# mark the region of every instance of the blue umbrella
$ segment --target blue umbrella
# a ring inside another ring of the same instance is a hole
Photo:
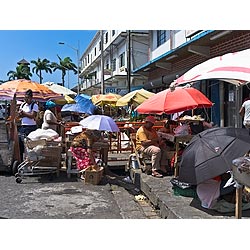
[[[91,96],[85,94],[81,94],[79,95],[87,99],[91,99]]]
[[[81,113],[92,114],[90,115],[94,114],[95,111],[97,107],[94,105],[93,104],[91,100],[83,97],[84,96],[77,95],[74,99],[76,103],[74,104],[65,104],[62,108],[61,112],[67,111]]]

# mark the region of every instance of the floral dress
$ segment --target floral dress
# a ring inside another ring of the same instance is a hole
[[[76,159],[77,167],[78,170],[83,170],[90,166],[92,164],[89,152],[88,153],[87,149],[80,147],[70,147],[70,151],[72,152],[74,158]]]

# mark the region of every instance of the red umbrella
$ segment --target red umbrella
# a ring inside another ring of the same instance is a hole
[[[213,104],[203,93],[196,89],[192,87],[188,88],[177,87],[173,89],[167,89],[158,93],[146,100],[136,108],[136,112],[143,114],[158,114],[160,115],[164,113],[169,114],[175,113],[187,110],[198,108],[207,108],[212,106]]]

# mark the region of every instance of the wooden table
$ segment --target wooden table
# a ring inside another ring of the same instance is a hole
[[[179,146],[180,143],[188,143],[193,137],[193,135],[186,135],[182,136],[176,136],[174,137],[175,147],[175,154],[174,169],[175,173],[174,171],[174,177],[177,177],[179,174],[178,156]]]
[[[188,143],[193,137],[194,136],[189,134],[187,135],[178,135],[172,134],[161,132],[157,132],[159,137],[165,139],[174,143],[175,145],[175,153],[174,170],[174,176],[177,177],[179,173],[178,159],[178,155],[179,147],[180,143]]]

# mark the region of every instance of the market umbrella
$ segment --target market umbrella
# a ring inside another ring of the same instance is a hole
[[[91,96],[90,96],[86,94],[81,94],[79,95],[87,99],[91,99]]]
[[[77,94],[77,93],[71,90],[70,89],[60,85],[56,84],[52,82],[46,82],[41,84],[47,87],[56,93],[64,95],[69,95],[76,96]]]
[[[120,100],[121,96],[121,95],[110,93],[106,94],[104,94],[92,95],[91,99],[94,105],[102,106],[106,104],[113,105],[111,104],[115,105],[119,98]]]
[[[110,117],[105,115],[93,115],[89,116],[80,121],[80,125],[81,125],[85,128],[95,130],[113,132],[118,132],[120,131],[117,125],[114,120]]]
[[[189,83],[196,81],[208,79],[218,79],[234,84],[239,85],[243,85],[250,82],[250,63],[249,59],[250,55],[250,49],[246,49],[238,52],[223,54],[225,55],[215,57],[208,60],[195,66],[189,70],[173,82],[177,86],[182,84]]]
[[[243,156],[250,148],[250,136],[248,130],[244,128],[233,128],[229,127],[223,128],[218,127],[206,130],[194,136],[183,152],[180,163],[178,180],[184,182],[195,185],[212,178],[227,172],[227,171],[232,169],[232,161],[237,158]]]
[[[67,111],[79,113],[94,114],[95,110],[96,110],[96,106],[94,105],[90,99],[87,99],[79,95],[78,95],[74,98],[75,104],[65,104],[62,108],[61,110],[62,112]]]
[[[174,89],[170,88],[162,91],[152,96],[141,104],[135,109],[138,113],[145,114],[158,114],[160,115],[164,113],[171,114],[187,110],[198,108],[207,108],[212,106],[213,104],[203,93],[196,89],[191,87],[175,87]]]
[[[14,80],[6,82],[0,85],[0,99],[3,100],[12,100],[15,94],[16,94],[16,99],[19,100],[23,100],[25,95],[25,92],[30,88],[33,92],[33,99],[39,101],[43,102],[48,100],[51,99],[57,99],[61,97],[63,95],[54,92],[47,87],[43,85],[33,81],[24,79],[17,79],[19,80]]]
[[[146,90],[142,88],[142,89],[135,90],[123,96],[116,102],[116,106],[125,106],[129,104],[129,103],[133,104],[138,105],[142,103],[150,97],[154,95],[156,95],[155,94]]]
[[[53,100],[57,105],[74,104],[76,103],[75,100],[68,95],[63,95],[62,97],[57,99]]]

